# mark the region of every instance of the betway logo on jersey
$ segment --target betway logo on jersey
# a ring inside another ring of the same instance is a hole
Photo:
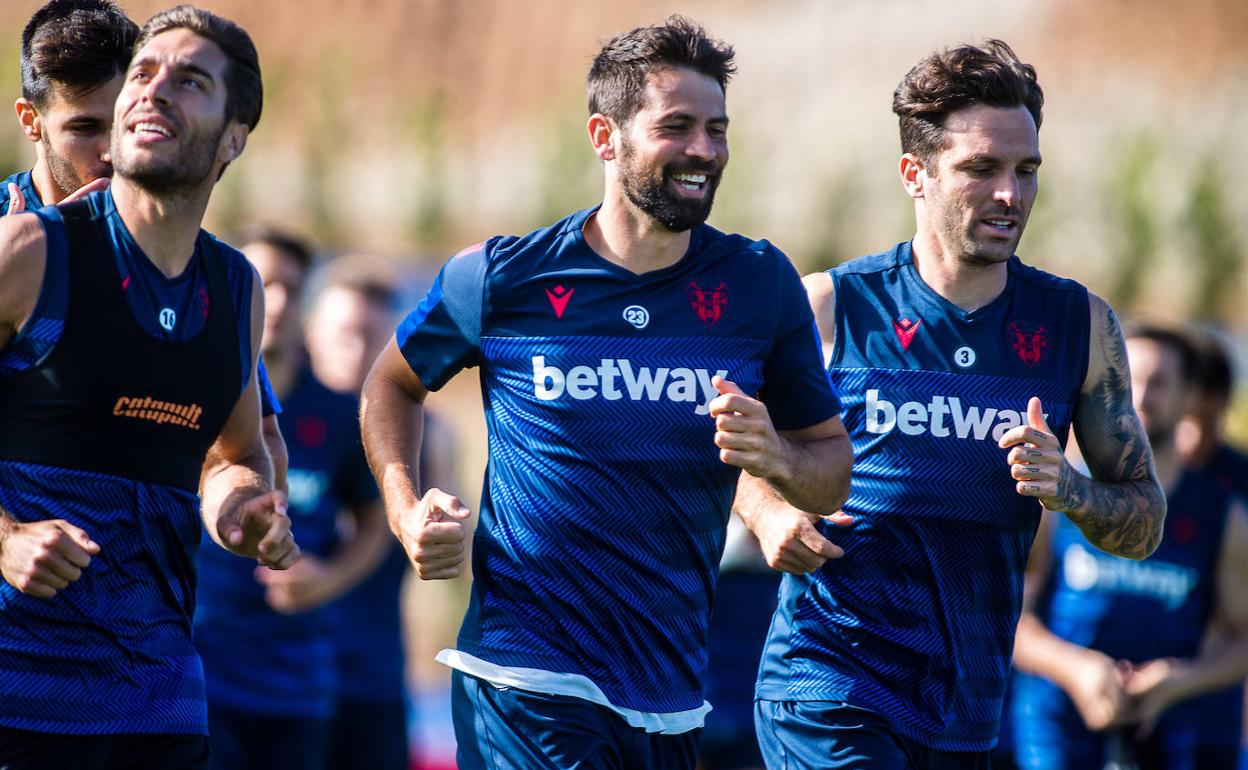
[[[957,396],[932,395],[928,403],[909,401],[897,405],[880,397],[879,389],[867,389],[865,404],[865,426],[868,433],[886,434],[896,429],[907,435],[915,436],[926,434],[939,438],[951,437],[983,441],[990,437],[994,442],[1012,428],[1025,424],[1026,414],[1013,410],[982,407],[966,404]]]
[[[566,371],[553,364],[548,365],[544,356],[534,356],[532,360],[534,392],[537,398],[546,401],[556,400],[565,394],[576,400],[603,399],[618,400],[626,397],[633,401],[666,401],[696,403],[695,412],[701,416],[709,413],[709,404],[719,393],[711,382],[714,376],[727,377],[728,371],[701,369],[635,366],[629,359],[601,359],[596,367],[577,365]]]

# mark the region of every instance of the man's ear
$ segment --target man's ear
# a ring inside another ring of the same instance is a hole
[[[928,174],[925,164],[918,156],[912,153],[904,153],[899,162],[899,171],[903,185],[908,193],[913,198],[923,198],[925,193],[925,184]]]
[[[245,148],[249,134],[249,130],[247,126],[237,121],[231,121],[223,135],[219,149],[219,157],[227,164],[238,158]]]
[[[32,142],[39,142],[42,138],[42,119],[33,103],[29,100],[23,97],[17,99],[14,106],[22,133]]]
[[[620,129],[614,120],[600,113],[595,113],[588,119],[587,130],[591,143],[598,158],[604,162],[617,159],[617,135]]]

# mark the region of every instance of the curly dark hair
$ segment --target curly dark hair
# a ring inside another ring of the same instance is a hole
[[[139,29],[112,0],[51,0],[34,13],[23,30],[20,57],[22,95],[40,109],[46,107],[54,86],[62,90],[66,97],[75,98],[91,92],[126,71]]]

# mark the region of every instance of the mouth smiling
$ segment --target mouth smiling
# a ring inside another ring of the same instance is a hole
[[[129,132],[135,135],[139,141],[145,143],[158,142],[174,138],[177,134],[171,123],[167,120],[158,116],[145,116],[140,118],[131,120],[128,125]]]

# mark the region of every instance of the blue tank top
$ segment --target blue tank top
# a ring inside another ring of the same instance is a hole
[[[1090,546],[1076,526],[1063,516],[1053,534],[1053,569],[1037,604],[1037,614],[1051,632],[1064,640],[1105,653],[1111,658],[1138,663],[1165,657],[1191,658],[1196,655],[1214,607],[1216,569],[1232,494],[1206,471],[1186,470],[1167,497],[1168,508],[1161,545],[1147,560],[1136,561],[1110,556]],[[1067,762],[1100,760],[1100,737],[1087,732],[1069,698],[1054,684],[1037,676],[1017,676],[1010,711],[1019,754],[1024,759],[1035,753],[1065,756]],[[1161,749],[1176,756],[1190,750],[1198,700],[1168,710],[1158,727]]]
[[[209,266],[206,281],[214,307],[199,335],[185,341],[152,338],[126,302],[110,254],[109,229],[117,226],[94,197],[70,207],[38,211],[48,237],[48,266],[38,306],[47,308],[49,287],[60,287],[61,322],[54,343],[28,366],[0,376],[0,391],[7,403],[34,404],[3,420],[11,435],[20,420],[31,427],[26,448],[7,446],[0,467],[0,505],[20,522],[62,518],[87,531],[102,549],[80,578],[50,600],[32,598],[0,581],[0,724],[17,729],[69,734],[138,733],[207,733],[202,671],[190,634],[200,519],[195,487],[206,450],[237,402],[244,364],[232,358],[241,345],[250,345],[250,271],[242,255],[201,232],[195,251]],[[73,431],[76,440],[35,452],[47,431]],[[186,475],[166,482],[168,467],[186,468]]]
[[[825,525],[825,535],[846,549],[845,556],[806,576],[786,575],[760,670],[758,696],[770,700],[839,700],[888,716],[902,735],[939,750],[983,751],[994,744],[1021,602],[1023,571],[1041,512],[1037,500],[1017,495],[998,438],[1025,420],[1029,397],[1039,396],[1053,432],[1064,442],[1088,363],[1089,307],[1085,288],[1010,259],[1005,290],[991,303],[970,313],[959,309],[925,285],[914,266],[909,242],[883,253],[854,260],[829,271],[835,286],[835,343],[829,370],[845,404],[844,421],[856,452],[850,496],[843,509],[857,520],[848,531]]]
[[[276,612],[265,601],[264,588],[255,578],[256,563],[226,553],[204,531],[200,560],[200,583],[194,637],[202,655],[209,701],[248,712],[293,717],[323,718],[331,715],[337,682],[333,636],[337,617],[333,603],[293,615]],[[341,509],[376,499],[378,493],[364,458],[354,397],[327,390],[305,366],[299,373],[278,420],[289,449],[289,511],[293,533],[302,551],[325,560],[339,548],[337,517]]]

